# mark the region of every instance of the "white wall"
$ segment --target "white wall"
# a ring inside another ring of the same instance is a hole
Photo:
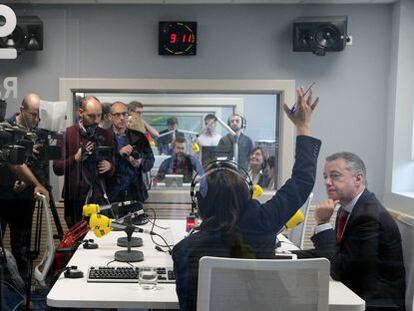
[[[314,118],[313,134],[323,140],[315,193],[315,203],[325,197],[321,171],[324,158],[333,152],[347,150],[359,154],[367,164],[370,189],[383,197],[385,175],[386,129],[391,53],[390,39],[392,30],[393,4],[366,4],[362,5],[133,5],[76,5],[14,6],[17,13],[38,15],[44,22],[44,51],[22,55],[16,61],[0,61],[0,80],[6,76],[17,76],[19,96],[16,100],[10,98],[8,113],[15,111],[24,94],[31,90],[39,92],[46,99],[58,99],[58,78],[63,77],[108,78],[258,79],[296,79],[299,85],[307,85],[312,81],[316,81],[315,90],[322,99]],[[354,44],[342,52],[328,54],[324,57],[318,57],[308,53],[292,53],[292,21],[299,16],[318,16],[348,15],[348,31],[353,37]],[[157,26],[159,20],[194,20],[198,22],[198,55],[193,57],[172,58],[157,56]]]

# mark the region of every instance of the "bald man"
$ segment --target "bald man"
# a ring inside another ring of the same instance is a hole
[[[39,192],[45,194],[48,199],[49,192],[43,187],[44,181],[42,177],[44,175],[38,166],[29,164],[8,166],[4,164],[0,168],[0,214],[1,230],[3,234],[7,226],[9,226],[11,243],[11,249],[14,256],[20,273],[24,281],[28,281],[28,252],[30,247],[31,227],[34,208],[35,204],[34,193]],[[24,98],[18,112],[8,119],[6,121],[12,125],[16,125],[30,131],[37,127],[39,120],[39,116],[40,96],[35,93],[29,93]],[[33,155],[38,154],[37,145],[33,149]]]
[[[114,102],[110,109],[109,119],[112,123],[112,127],[113,135],[116,147],[116,169],[115,178],[112,178],[108,186],[108,191],[110,202],[120,202],[130,200],[135,200],[140,202],[128,207],[123,207],[118,216],[122,217],[128,213],[142,209],[142,204],[148,197],[147,189],[143,180],[143,175],[150,171],[154,164],[155,159],[152,150],[144,133],[131,129],[127,128],[129,114],[127,104],[120,102]]]
[[[97,144],[114,148],[114,145],[111,133],[103,128],[98,127],[102,116],[102,105],[96,97],[89,96],[82,99],[80,105],[78,113],[79,117],[79,122],[71,127],[67,128],[64,141],[57,142],[62,148],[62,159],[53,161],[53,171],[58,175],[65,175],[63,195],[65,203],[65,220],[68,226],[71,227],[82,220],[82,209],[89,190],[93,187],[93,191],[92,196],[88,202],[99,203],[106,203],[104,197],[104,190],[101,186],[105,187],[107,179],[113,175],[115,167],[113,158],[105,159],[101,159],[95,163],[91,163],[91,155]]]

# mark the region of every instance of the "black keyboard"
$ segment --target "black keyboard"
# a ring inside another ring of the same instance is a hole
[[[96,266],[96,267],[89,267],[87,282],[112,282],[133,283],[137,283],[139,274],[139,267],[124,266],[112,267],[101,266],[101,267]],[[158,283],[175,283],[175,277],[172,267],[155,267],[158,275]]]

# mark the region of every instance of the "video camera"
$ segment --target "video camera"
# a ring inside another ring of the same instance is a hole
[[[45,161],[54,160],[60,159],[62,155],[61,147],[56,145],[52,145],[49,143],[53,140],[61,139],[63,138],[63,134],[55,132],[40,128],[32,130],[33,136],[33,140],[34,144],[41,144],[42,148],[39,151],[39,155],[35,158],[41,161]]]
[[[87,151],[85,147],[82,147],[84,152],[88,154],[87,161],[96,162],[103,161],[101,160],[106,160],[110,161],[113,156],[113,152],[112,148],[108,146],[104,146],[105,139],[102,135],[97,135],[96,131],[98,127],[97,125],[91,125],[86,127],[85,126],[86,132],[86,139],[93,143],[93,147],[91,151]]]
[[[15,165],[20,165],[24,163],[27,157],[31,154],[33,146],[33,142],[29,139],[30,133],[16,126],[12,126],[6,122],[2,122],[0,125],[0,162],[4,162]]]

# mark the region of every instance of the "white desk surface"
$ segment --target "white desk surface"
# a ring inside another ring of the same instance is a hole
[[[67,266],[75,265],[84,273],[84,277],[79,279],[66,279],[62,274],[47,296],[47,305],[54,307],[83,308],[143,308],[178,309],[179,305],[175,290],[175,284],[158,284],[154,290],[143,290],[138,283],[87,283],[87,272],[90,266],[104,266],[114,258],[114,252],[125,248],[117,247],[115,241],[117,237],[125,236],[124,232],[117,231],[99,239],[94,236],[92,232],[88,233],[87,238],[92,238],[99,244],[99,248],[94,250],[84,249],[81,245],[77,250]],[[365,302],[342,283],[331,280],[329,286],[329,311],[354,311],[365,310]],[[142,238],[144,243],[142,247],[136,248],[144,253],[144,262],[134,263],[135,266],[172,266],[172,259],[168,254],[156,251],[149,235],[143,234],[133,234]],[[185,236],[183,220],[157,220],[158,225],[169,228],[165,230],[157,228],[153,230],[165,237],[168,243],[178,242]],[[114,262],[108,266],[127,265],[126,263]],[[155,235],[156,242],[163,244]],[[286,242],[281,245],[292,245]],[[149,224],[144,227],[149,228]]]

